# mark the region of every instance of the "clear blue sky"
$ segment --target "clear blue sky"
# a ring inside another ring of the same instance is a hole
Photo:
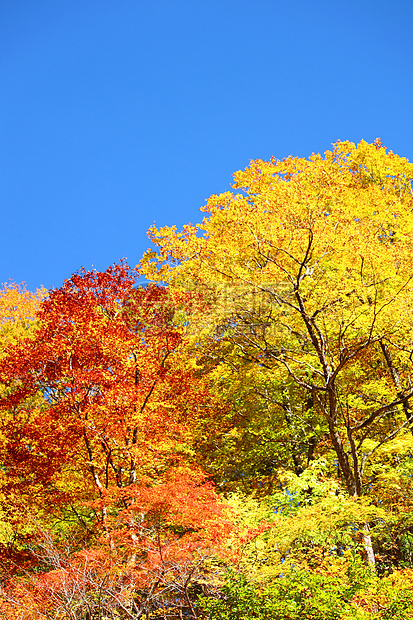
[[[249,159],[306,155],[327,150],[335,139],[372,140],[379,136],[387,147],[413,161],[413,0],[153,0],[1,0],[0,9],[0,199],[1,208],[0,281],[26,281],[29,288],[58,286],[81,266],[102,269],[124,256],[134,266],[150,243],[145,235],[150,224],[169,225],[200,221],[198,209],[209,195],[229,189],[233,172],[248,165]]]

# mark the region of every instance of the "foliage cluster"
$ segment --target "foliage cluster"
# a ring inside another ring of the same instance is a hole
[[[148,251],[135,270],[122,261],[103,272],[79,270],[58,289],[31,294],[23,286],[8,284],[0,291],[0,546],[1,568],[0,616],[12,620],[98,620],[202,618],[212,620],[368,620],[407,619],[413,604],[413,380],[413,272],[413,165],[384,148],[378,139],[374,144],[339,142],[322,156],[253,162],[235,175],[234,191],[209,198],[201,224],[149,230],[156,249]],[[149,280],[145,287],[136,285],[142,274]]]

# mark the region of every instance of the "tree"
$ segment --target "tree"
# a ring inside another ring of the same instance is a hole
[[[28,291],[23,284],[10,283],[5,283],[0,292],[0,356],[8,344],[14,343],[18,340],[30,335],[33,331],[35,315],[41,301],[45,296],[46,293],[44,289],[39,289],[35,294]]]
[[[24,284],[18,284],[11,282],[4,284],[0,291],[0,358],[3,357],[5,351],[8,346],[20,340],[33,337],[36,328],[35,315],[41,301],[45,297],[45,292],[42,288],[34,294],[27,290]],[[2,507],[0,511],[0,549],[3,550],[11,535],[11,529],[9,524],[3,520],[4,514],[4,507],[7,502],[6,497],[0,494]],[[6,440],[0,429],[0,442],[2,443]],[[0,397],[4,392],[4,386],[0,384]],[[5,421],[2,422],[3,429],[5,425]]]
[[[411,271],[413,217],[412,212],[412,191],[413,165],[384,148],[378,139],[374,144],[339,142],[323,156],[313,154],[308,160],[290,157],[282,161],[253,161],[247,169],[236,173],[234,187],[238,192],[211,196],[203,210],[208,213],[200,225],[186,225],[180,233],[174,228],[150,229],[150,237],[158,247],[158,253],[148,251],[142,263],[146,274],[184,289],[189,286],[205,289],[214,300],[216,329],[211,330],[209,340],[214,346],[230,342],[238,358],[270,370],[279,381],[279,401],[284,388],[292,382],[297,393],[303,392],[312,414],[316,411],[325,422],[341,476],[351,497],[358,498],[369,483],[367,469],[369,460],[380,447],[411,427],[413,390],[411,381],[413,332],[410,311],[413,299],[413,277]],[[374,559],[367,532],[366,547],[371,563]]]
[[[60,289],[50,291],[36,314],[38,325],[31,338],[9,344],[0,363],[0,380],[5,387],[0,402],[2,425],[1,460],[5,473],[3,488],[9,499],[5,508],[21,546],[28,545],[35,551],[39,543],[37,529],[50,531],[59,540],[72,539],[70,557],[55,565],[55,555],[43,557],[41,564],[52,569],[38,577],[11,582],[7,592],[21,592],[17,598],[34,616],[40,599],[50,601],[50,614],[67,613],[72,599],[76,605],[92,605],[89,594],[113,572],[112,586],[121,600],[127,594],[140,613],[150,604],[178,596],[188,598],[188,588],[199,573],[202,561],[221,545],[232,526],[211,485],[192,459],[192,440],[198,417],[210,409],[219,412],[204,380],[196,375],[186,361],[182,330],[173,319],[185,302],[184,297],[154,285],[136,289],[137,272],[120,262],[103,272],[83,271],[72,276]],[[79,603],[80,589],[87,598]]]

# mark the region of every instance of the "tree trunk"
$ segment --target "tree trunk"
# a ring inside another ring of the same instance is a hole
[[[371,538],[369,525],[367,522],[364,524],[363,541],[368,565],[375,571],[375,564],[376,564],[374,551]]]

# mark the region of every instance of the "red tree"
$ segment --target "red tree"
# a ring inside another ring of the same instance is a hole
[[[186,300],[159,286],[136,287],[137,273],[121,262],[102,273],[82,271],[66,281],[60,289],[51,291],[38,312],[39,326],[33,338],[8,347],[5,358],[0,361],[0,380],[5,387],[0,406],[3,412],[2,459],[6,472],[5,489],[8,493],[10,518],[17,522],[28,510],[37,523],[76,535],[77,554],[71,554],[64,567],[43,558],[54,570],[47,576],[31,580],[24,590],[35,610],[36,590],[62,578],[62,570],[73,576],[82,573],[85,591],[96,587],[98,576],[122,573],[132,592],[145,589],[146,595],[134,599],[139,608],[175,587],[188,599],[188,586],[202,559],[221,546],[229,531],[229,521],[210,484],[191,460],[191,442],[198,417],[219,408],[213,401],[203,380],[197,376],[187,363],[182,329],[173,322],[177,308],[185,306]],[[85,553],[94,558],[95,577],[78,568],[84,564]],[[53,613],[58,609],[50,598]]]

